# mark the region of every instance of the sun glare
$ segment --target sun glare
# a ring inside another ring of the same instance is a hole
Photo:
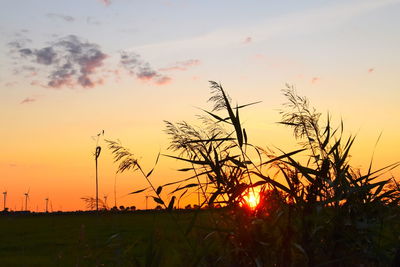
[[[250,191],[246,193],[243,198],[245,202],[244,204],[248,206],[253,209],[256,208],[260,200],[260,197],[259,192],[255,191]]]

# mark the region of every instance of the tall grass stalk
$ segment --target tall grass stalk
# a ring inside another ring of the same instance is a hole
[[[281,113],[282,118],[279,124],[292,128],[294,136],[299,142],[299,148],[289,152],[282,151],[274,152],[248,142],[248,135],[241,122],[239,115],[242,109],[260,102],[233,106],[229,96],[220,84],[210,81],[211,95],[209,101],[213,103],[212,111],[203,110],[205,115],[199,116],[201,126],[196,126],[183,121],[175,123],[165,121],[165,131],[170,138],[169,150],[176,154],[162,154],[167,157],[181,161],[186,166],[177,171],[188,173],[187,178],[162,185],[156,188],[150,180],[154,167],[146,174],[132,153],[116,141],[107,141],[116,161],[120,163],[118,171],[138,170],[145,178],[150,187],[131,192],[135,194],[151,189],[155,195],[152,199],[169,211],[173,209],[176,197],[172,197],[168,205],[159,195],[165,187],[176,186],[170,194],[179,194],[178,204],[182,196],[195,190],[205,198],[198,210],[204,206],[213,207],[218,205],[225,208],[210,214],[210,222],[202,236],[205,246],[192,246],[187,234],[200,234],[198,212],[195,213],[186,231],[180,231],[196,257],[196,263],[207,266],[333,266],[388,265],[395,254],[395,250],[384,250],[398,242],[385,232],[393,224],[400,229],[399,221],[399,182],[395,179],[382,179],[383,175],[399,166],[399,161],[374,171],[371,164],[365,174],[351,165],[350,152],[355,140],[354,136],[345,137],[343,121],[337,126],[333,126],[331,115],[327,114],[323,123],[321,114],[311,107],[307,98],[299,96],[291,85],[282,91],[287,100]],[[246,204],[245,195],[251,193],[260,192],[260,202],[253,210]],[[178,219],[171,215],[180,230]],[[207,249],[212,246],[215,251]]]

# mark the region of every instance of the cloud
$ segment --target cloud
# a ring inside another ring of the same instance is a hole
[[[59,14],[53,13],[49,13],[45,15],[49,18],[61,19],[67,22],[73,22],[75,19],[71,16]]]
[[[252,40],[253,42],[252,37],[246,37],[243,42],[243,44],[248,44],[252,42]]]
[[[314,84],[320,81],[320,78],[318,77],[314,77],[311,79],[311,83]]]
[[[137,79],[144,81],[152,81],[158,85],[163,85],[170,82],[171,78],[163,75],[157,71],[152,68],[149,63],[143,60],[140,55],[133,52],[122,51],[120,55],[120,65],[126,69],[131,75],[135,75]]]
[[[166,76],[163,76],[159,78],[154,82],[158,85],[164,85],[169,83],[173,80],[171,78]]]
[[[25,55],[28,55],[35,54],[36,58],[36,62],[40,64],[46,65],[50,65],[54,63],[57,59],[57,55],[53,48],[51,47],[45,47],[43,48],[35,51],[35,52],[29,49],[21,49],[20,52],[24,51],[22,50],[26,50],[29,52]]]
[[[97,79],[94,77],[99,68],[103,65],[103,61],[107,58],[107,55],[101,51],[100,47],[96,44],[84,41],[74,35],[70,35],[53,41],[49,45],[39,49],[27,47],[27,42],[14,41],[8,44],[12,48],[10,52],[19,56],[19,64],[23,64],[14,69],[17,74],[22,70],[32,68],[35,72],[44,74],[46,81],[48,87],[55,88],[80,86],[86,88],[90,88],[102,83],[102,79]]]
[[[25,104],[34,102],[38,99],[32,97],[28,97],[24,99],[19,103],[21,104]]]
[[[28,38],[19,38],[19,39],[12,41],[7,44],[10,49],[10,52],[16,52],[17,50],[24,49],[24,48],[27,44],[32,43],[32,40]]]
[[[374,72],[374,68],[369,68],[368,71],[368,73],[370,73]]]
[[[17,85],[18,83],[15,81],[9,81],[11,82],[7,82],[3,85],[6,87],[12,87]]]
[[[106,6],[109,6],[111,4],[111,0],[98,0],[101,2]]]
[[[186,71],[188,68],[199,65],[201,62],[200,60],[196,59],[188,59],[190,60],[176,62],[172,65],[168,67],[159,69],[159,71]]]

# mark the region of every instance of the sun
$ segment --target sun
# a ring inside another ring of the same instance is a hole
[[[260,197],[259,192],[251,190],[250,190],[243,196],[244,204],[252,209],[256,208],[259,203],[260,199]]]

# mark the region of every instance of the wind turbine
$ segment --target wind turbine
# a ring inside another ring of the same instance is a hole
[[[5,191],[3,192],[4,198],[4,211],[6,211],[6,205],[7,191]]]
[[[25,211],[28,211],[27,206],[29,195],[30,187],[26,193],[24,193],[25,197]]]
[[[45,198],[45,204],[46,202],[45,207],[45,212],[48,213],[48,206],[49,198],[47,198],[49,197]]]
[[[108,210],[107,209],[107,200],[108,196],[104,194],[104,209]]]

